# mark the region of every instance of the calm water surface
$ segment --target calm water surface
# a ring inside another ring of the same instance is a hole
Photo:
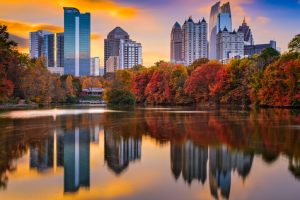
[[[100,108],[92,109],[59,109],[49,110],[15,111],[0,113],[0,200],[21,199],[42,200],[51,199],[207,199],[270,199],[300,200],[300,111],[280,110],[242,111],[234,110],[196,111],[169,109],[139,109],[135,111],[117,112]]]

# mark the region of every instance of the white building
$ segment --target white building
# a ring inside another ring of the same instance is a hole
[[[121,39],[120,42],[120,47],[119,60],[120,58],[119,65],[119,69],[129,69],[135,66],[136,65],[142,65],[142,48],[141,44],[131,40],[125,40]]]
[[[106,73],[112,73],[116,72],[116,70],[120,69],[120,60],[119,56],[111,56],[107,59],[106,64]]]
[[[235,32],[237,31],[230,32],[228,31],[226,27],[225,27],[223,31],[220,31],[217,35],[217,60],[218,60],[223,63],[228,63],[230,59],[235,58],[243,58],[244,56],[244,33],[241,31]]]
[[[91,65],[90,71],[90,75],[93,76],[100,76],[100,58],[98,57],[94,57],[92,58],[91,59],[91,63],[90,67]]]
[[[194,22],[191,17],[190,17],[184,24],[182,28],[182,40],[183,38],[182,46],[183,44],[182,51],[182,57],[185,65],[189,65],[193,63],[196,60],[200,58],[208,58],[208,25],[204,19],[203,17],[203,20],[198,22],[199,23],[194,23]]]

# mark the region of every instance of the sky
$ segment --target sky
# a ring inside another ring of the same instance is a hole
[[[104,49],[104,40],[109,32],[117,26],[121,27],[128,32],[131,38],[136,41],[142,43],[143,49],[143,65],[150,66],[157,61],[162,60],[169,61],[170,53],[170,35],[172,27],[177,20],[181,25],[191,15],[195,21],[205,18],[209,22],[210,7],[218,0],[25,0],[0,0],[0,24],[7,24],[12,39],[18,41],[20,51],[28,53],[29,32],[42,29],[54,32],[63,32],[63,7],[65,6],[78,8],[82,13],[87,12],[91,12],[91,29],[92,33],[91,42],[91,57],[100,57],[102,66],[104,65],[103,61]],[[256,44],[263,43],[269,43],[270,40],[276,40],[279,46],[283,52],[287,50],[288,43],[295,35],[300,33],[300,0],[228,0],[231,4],[233,22],[233,28],[237,29],[245,16],[252,30]]]

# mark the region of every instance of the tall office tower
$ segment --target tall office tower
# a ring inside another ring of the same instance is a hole
[[[170,57],[171,62],[176,63],[182,63],[182,30],[181,26],[177,21],[172,28],[171,37],[171,50],[170,48],[171,59]]]
[[[182,28],[182,57],[185,65],[189,65],[191,64],[196,60],[200,58],[208,58],[208,49],[207,24],[204,18],[200,21],[197,23],[194,22],[191,17],[190,17],[184,24]]]
[[[119,64],[119,69],[129,69],[135,66],[136,65],[142,65],[142,47],[141,43],[138,43],[134,41],[130,40],[125,40],[121,39],[120,41],[119,58],[120,59]]]
[[[120,41],[121,39],[125,40],[129,40],[130,39],[129,34],[119,27],[117,27],[114,29],[108,34],[107,39],[104,40],[104,72],[105,74],[107,70],[107,66],[106,64],[109,57],[114,56],[119,56],[120,50]]]
[[[240,58],[244,57],[244,33],[241,31],[236,31],[230,32],[225,28],[217,34],[217,59],[223,63],[227,63],[231,58]]]
[[[90,39],[91,35],[90,26],[90,13],[81,14],[79,10],[75,8],[64,7],[64,73],[76,76],[76,77],[81,76],[86,76],[90,75]]]
[[[91,64],[90,75],[93,76],[100,76],[100,58],[98,57],[95,57],[91,58]]]
[[[62,67],[63,69],[64,65],[64,33],[57,33],[56,36],[56,67]]]
[[[211,59],[215,59],[217,58],[216,54],[217,50],[216,43],[217,38],[217,34],[225,28],[230,32],[232,32],[232,21],[231,14],[230,3],[228,2],[222,5],[220,4],[222,3],[218,2],[212,6],[210,15],[209,28],[210,39],[209,44],[209,58]]]
[[[35,32],[30,32],[30,57],[31,59],[36,58],[44,58],[44,63],[46,67],[54,67],[54,34],[50,32],[44,30],[40,30]]]
[[[245,18],[244,19],[241,27],[240,25],[238,30],[243,32],[244,34],[244,41],[245,45],[254,45],[254,41],[251,29],[250,28],[247,24]]]

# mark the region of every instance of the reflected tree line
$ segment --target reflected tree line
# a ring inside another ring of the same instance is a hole
[[[64,168],[64,193],[76,192],[80,188],[90,188],[90,143],[99,143],[99,132],[102,128],[104,132],[104,158],[108,168],[118,176],[128,168],[130,163],[140,160],[142,155],[141,149],[143,136],[148,135],[161,145],[170,145],[171,172],[176,180],[181,177],[188,185],[197,180],[203,184],[208,181],[212,195],[216,198],[223,197],[228,199],[230,192],[231,178],[232,172],[236,171],[241,178],[245,180],[251,171],[254,155],[260,155],[265,162],[270,164],[276,161],[280,154],[289,158],[289,170],[294,177],[300,180],[300,128],[294,125],[300,123],[300,114],[287,110],[264,110],[248,112],[241,112],[226,110],[221,110],[211,113],[181,113],[141,111],[119,113],[87,114],[76,116],[61,116],[54,118],[48,117],[32,119],[1,119],[0,148],[0,188],[7,188],[8,173],[16,169],[16,159],[21,157],[29,151],[30,157],[30,169],[43,173],[52,168]]]

